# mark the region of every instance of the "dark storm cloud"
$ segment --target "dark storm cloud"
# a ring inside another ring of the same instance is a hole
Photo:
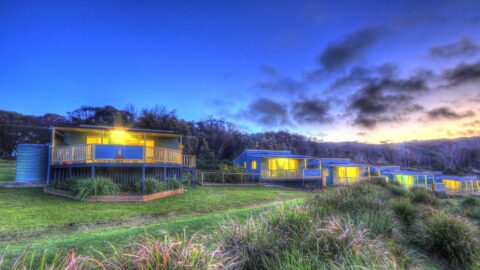
[[[285,125],[289,125],[290,123],[287,110],[285,105],[270,99],[264,98],[260,98],[250,103],[247,109],[239,113],[238,117],[246,119],[260,124],[266,126]]]
[[[332,71],[345,66],[350,63],[363,57],[363,54],[366,49],[377,41],[381,36],[385,34],[385,29],[378,27],[369,27],[352,33],[346,36],[341,40],[335,43],[329,44],[320,55],[317,60],[320,65],[327,71]]]
[[[273,92],[293,93],[305,91],[307,87],[305,82],[301,80],[297,80],[284,75],[280,71],[273,67],[267,65],[263,65],[259,68],[261,72],[269,78],[261,80],[254,84],[254,89],[261,89]]]
[[[476,114],[472,111],[468,111],[460,113],[454,111],[450,108],[446,107],[441,107],[434,109],[427,112],[427,117],[431,120],[439,120],[443,119],[454,120],[471,117],[475,115]]]
[[[453,57],[458,56],[471,56],[479,52],[480,48],[474,41],[469,38],[463,38],[458,41],[453,43],[440,46],[434,47],[430,49],[430,55],[434,57],[445,58]]]
[[[480,80],[480,60],[475,62],[466,64],[464,63],[460,64],[453,68],[447,70],[443,72],[443,78],[448,82],[449,86],[454,86],[459,85],[470,82]]]
[[[291,93],[304,91],[306,90],[306,86],[304,82],[289,78],[284,77],[282,78],[277,78],[272,80],[266,81],[262,81],[255,84],[256,88],[259,88],[273,92],[278,92]]]
[[[416,74],[410,77],[403,79],[396,76],[394,70],[390,64],[389,68],[385,66],[369,69],[368,74],[360,73],[354,71],[348,75],[348,81],[353,82],[353,86],[359,87],[350,98],[347,111],[354,114],[353,124],[359,126],[366,128],[375,128],[378,123],[395,122],[399,122],[404,121],[409,114],[421,111],[424,108],[414,102],[417,94],[429,91],[429,88],[422,74]],[[360,77],[355,77],[355,74],[360,74]]]
[[[293,117],[298,123],[307,124],[325,124],[333,122],[333,117],[329,116],[330,104],[328,101],[315,98],[308,98],[310,99],[298,100],[292,104],[292,113]]]

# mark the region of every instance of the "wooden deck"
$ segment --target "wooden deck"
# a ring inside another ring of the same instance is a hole
[[[94,144],[83,145],[61,146],[56,146],[51,149],[51,165],[66,165],[79,164],[94,163],[135,164],[166,164],[175,165],[188,168],[195,168],[196,164],[196,158],[192,155],[183,155],[180,150],[159,147],[137,146],[114,145]]]

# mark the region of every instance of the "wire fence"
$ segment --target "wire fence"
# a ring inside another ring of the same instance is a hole
[[[236,173],[232,173],[220,171],[198,171],[198,175],[197,178],[200,184],[241,184],[251,184],[259,179],[259,174],[253,174],[244,172]]]

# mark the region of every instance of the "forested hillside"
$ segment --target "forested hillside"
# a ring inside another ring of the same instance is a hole
[[[102,125],[122,125],[130,127],[169,130],[173,130],[184,135],[185,153],[197,155],[198,159],[198,167],[213,169],[223,162],[229,162],[245,148],[260,149],[272,149],[291,150],[296,153],[324,157],[346,157],[358,162],[362,162],[378,164],[393,164],[413,168],[428,168],[459,173],[466,172],[480,173],[480,137],[475,137],[450,140],[416,141],[394,144],[367,144],[355,142],[344,142],[340,143],[324,142],[298,134],[290,133],[286,131],[268,132],[250,134],[243,132],[233,124],[219,119],[209,118],[198,121],[186,121],[176,116],[175,111],[169,111],[160,106],[138,111],[132,106],[122,109],[118,109],[111,106],[99,107],[84,106],[63,116],[55,114],[46,114],[42,116],[31,116],[14,112],[0,111],[0,158],[15,158],[16,146],[20,143],[47,143],[49,139],[49,126],[61,123]]]

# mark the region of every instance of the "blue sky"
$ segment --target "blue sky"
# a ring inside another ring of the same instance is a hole
[[[0,108],[27,114],[65,113],[83,105],[124,107],[130,103],[139,108],[161,105],[177,110],[179,116],[188,120],[197,120],[210,115],[237,123],[241,129],[252,132],[284,129],[331,141],[355,140],[375,142],[479,135],[480,131],[476,122],[480,94],[478,77],[480,30],[480,1],[474,1],[226,1],[2,1],[0,6]],[[451,83],[455,79],[447,75],[459,70],[464,64],[470,77],[460,77],[461,83]],[[348,77],[351,82],[339,88],[331,85]],[[404,88],[413,81],[423,85]],[[373,91],[369,85],[382,89]],[[368,103],[373,97],[375,104]]]

